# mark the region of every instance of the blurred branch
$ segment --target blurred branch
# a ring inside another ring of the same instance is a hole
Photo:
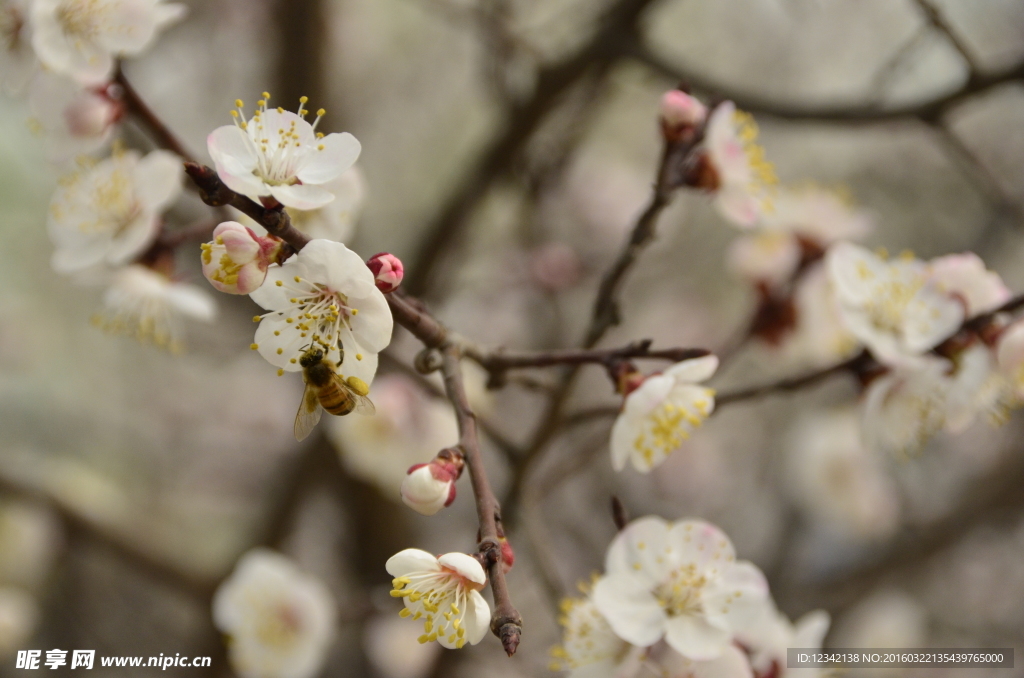
[[[172,152],[188,162],[195,162],[195,158],[184,146],[171,131],[145,102],[128,80],[119,63],[114,80],[122,88],[122,101],[128,113],[140,123],[151,136],[159,147]]]
[[[737,107],[749,112],[783,119],[852,124],[866,124],[916,118],[927,122],[941,119],[945,114],[968,99],[1007,83],[1024,80],[1024,61],[992,73],[981,74],[954,90],[921,102],[891,107],[882,107],[875,104],[829,105],[797,104],[740,92],[672,64],[638,41],[633,45],[632,56],[652,69],[673,80],[685,82],[696,90],[733,101]]]
[[[796,391],[816,384],[832,376],[849,372],[856,375],[866,375],[878,370],[887,369],[876,361],[866,349],[857,355],[845,361],[798,377],[785,379],[771,383],[722,394],[716,397],[716,409],[731,403],[749,400],[776,393]],[[995,310],[975,316],[964,321],[956,332],[931,351],[942,356],[948,348],[964,345],[965,339],[964,334],[982,334],[1002,315],[1012,313],[1024,307],[1024,293],[1013,297]]]
[[[908,529],[890,541],[893,547],[874,562],[834,579],[811,586],[807,581],[791,582],[789,587],[780,592],[791,606],[806,607],[824,605],[834,613],[840,613],[882,583],[898,575],[911,573],[937,555],[956,544],[978,527],[1019,519],[1024,508],[1024,455],[1020,449],[1013,449],[1003,455],[1003,461],[990,473],[973,483],[961,502],[942,519],[923,527]]]
[[[541,68],[533,96],[524,102],[511,104],[504,117],[506,122],[503,131],[487,145],[463,176],[462,181],[433,220],[423,228],[426,233],[418,255],[407,268],[406,288],[411,294],[422,296],[433,283],[441,259],[447,250],[461,239],[470,215],[494,181],[505,175],[545,116],[558,104],[562,96],[576,81],[593,69],[600,68],[622,56],[641,15],[656,0],[616,0],[602,18],[591,39],[574,54],[561,62]]]
[[[480,352],[476,347],[466,347],[465,354],[495,376],[502,376],[504,372],[513,369],[567,365],[599,364],[605,366],[627,359],[655,359],[676,362],[708,355],[709,350],[693,348],[675,348],[655,350],[651,349],[652,339],[634,342],[621,348],[603,349],[562,349],[546,351],[524,352],[515,352],[499,350],[491,352]]]
[[[981,70],[976,60],[965,43],[961,39],[952,25],[948,22],[938,9],[932,5],[930,0],[913,0],[913,4],[920,9],[929,25],[944,34],[964,60],[968,68],[968,82],[978,80]]]
[[[180,569],[138,547],[130,540],[102,523],[79,512],[76,508],[49,492],[23,483],[8,477],[0,476],[0,492],[45,503],[54,511],[69,532],[77,534],[107,549],[122,560],[153,579],[188,594],[205,603],[213,593],[216,582],[197,574]]]

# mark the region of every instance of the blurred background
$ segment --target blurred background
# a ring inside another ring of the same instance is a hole
[[[559,641],[557,601],[599,569],[613,534],[609,497],[617,494],[632,516],[699,517],[721,525],[744,557],[767,571],[778,606],[792,617],[820,607],[834,615],[826,645],[844,647],[1015,646],[1019,665],[998,675],[1024,677],[1024,446],[1019,415],[997,430],[981,423],[961,435],[937,438],[917,459],[867,457],[845,433],[857,389],[843,377],[809,390],[722,408],[687,446],[650,475],[612,471],[606,446],[616,399],[602,370],[586,367],[565,411],[588,413],[523,462],[556,372],[539,372],[494,392],[472,373],[472,401],[488,423],[485,452],[518,557],[508,583],[526,626],[520,653],[508,661],[493,637],[457,653],[415,643],[418,626],[400,621],[383,562],[407,546],[438,553],[475,548],[476,518],[467,480],[454,506],[429,520],[402,506],[398,490],[405,469],[457,441],[450,413],[434,382],[411,375],[417,343],[399,329],[372,392],[379,416],[334,420],[298,446],[290,429],[302,387],[250,351],[254,303],[218,294],[219,321],[188,326],[188,352],[173,356],[90,327],[102,291],[54,275],[45,228],[47,204],[59,173],[46,163],[43,141],[26,132],[26,103],[5,97],[0,100],[0,233],[0,676],[14,675],[12,652],[26,648],[92,648],[105,655],[211,654],[216,676],[231,675],[210,616],[210,596],[243,552],[258,544],[279,548],[329,585],[339,604],[340,628],[323,676],[550,676],[548,649]],[[1024,2],[1004,0],[190,0],[190,15],[124,69],[141,94],[201,159],[209,131],[225,123],[234,98],[253,102],[265,88],[290,109],[301,94],[329,112],[320,129],[352,132],[361,142],[367,197],[350,246],[365,257],[386,249],[405,261],[407,290],[424,297],[446,324],[482,343],[519,348],[572,347],[586,329],[596,285],[649,196],[659,153],[658,104],[661,93],[684,80],[706,99],[732,99],[758,120],[764,145],[783,182],[839,186],[877,222],[868,243],[925,257],[973,249],[1018,293],[1024,284]],[[624,322],[604,340],[610,346],[649,337],[659,345],[722,348],[743,328],[756,302],[751,288],[724,272],[725,251],[736,234],[698,193],[682,193],[661,219],[657,238],[629,277],[623,296]],[[808,369],[797,356],[750,343],[714,379],[719,389],[760,382]],[[186,224],[209,212],[191,193],[171,211],[171,222]],[[181,276],[203,286],[196,248],[179,252]],[[994,670],[920,669],[900,675],[994,675]],[[148,141],[128,124],[128,142],[146,149]]]

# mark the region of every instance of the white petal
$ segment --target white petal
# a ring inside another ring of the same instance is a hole
[[[217,317],[217,307],[215,301],[206,291],[191,285],[179,284],[172,285],[165,293],[165,297],[174,309],[180,313],[200,321],[211,322]]]
[[[139,215],[116,239],[110,240],[105,257],[108,262],[114,265],[126,264],[144,251],[156,238],[159,234],[161,225],[157,216],[151,212],[146,211]]]
[[[291,307],[290,300],[295,293],[286,288],[292,281],[294,277],[301,269],[296,262],[296,257],[292,256],[283,266],[273,264],[268,267],[266,280],[262,286],[250,294],[250,298],[264,309],[271,312]],[[276,285],[279,280],[283,285]]]
[[[635,418],[627,417],[626,413],[620,413],[613,426],[610,441],[610,449],[613,469],[617,471],[623,470],[632,452],[633,442],[640,431],[634,423]]]
[[[466,554],[457,552],[441,555],[437,560],[439,564],[452,570],[471,581],[478,584],[482,584],[486,583],[486,575],[480,563],[474,558]]]
[[[385,568],[389,574],[396,577],[423,572],[435,572],[441,569],[437,558],[423,550],[410,548],[402,551],[389,558],[385,564]]]
[[[633,521],[617,534],[608,548],[605,561],[605,570],[609,575],[626,574],[644,579],[650,588],[660,584],[674,564],[664,557],[670,545],[669,538],[670,525],[658,516],[648,516]]]
[[[710,660],[718,658],[730,643],[730,633],[708,623],[704,618],[692,615],[681,615],[669,618],[665,624],[665,640],[670,647],[684,656],[694,660]]]
[[[806,614],[797,621],[795,627],[794,647],[811,648],[820,648],[822,644],[830,626],[830,614],[824,610],[816,610]]]
[[[269,186],[271,195],[283,205],[302,210],[313,210],[324,206],[331,202],[334,198],[333,194],[319,186],[295,184],[291,185]]]
[[[316,150],[309,155],[297,172],[297,177],[305,184],[323,184],[336,179],[353,165],[360,155],[361,146],[354,136],[348,133],[329,134],[318,142],[323,146],[323,150]]]
[[[177,155],[166,151],[158,150],[150,153],[138,162],[134,171],[135,194],[145,209],[159,213],[180,194],[183,176],[182,161]]]
[[[640,386],[626,397],[624,405],[624,412],[632,417],[643,417],[661,405],[675,385],[675,379],[663,374],[646,378]]]
[[[701,520],[686,520],[675,523],[668,532],[667,540],[678,563],[696,563],[701,569],[714,568],[716,572],[728,567],[735,560],[735,551],[727,535],[714,525]]]
[[[742,561],[724,570],[719,579],[710,583],[704,593],[705,613],[709,621],[715,625],[730,629],[739,629],[748,627],[761,613],[768,594],[768,586],[763,574],[751,563]]]
[[[489,629],[491,613],[487,602],[478,591],[470,591],[467,597],[467,608],[464,618],[464,626],[466,630],[465,640],[472,645],[479,643],[484,637]]]
[[[258,166],[258,158],[256,149],[244,131],[233,125],[227,125],[218,128],[208,135],[207,140],[208,151],[215,164],[229,168],[233,174],[251,173]]]
[[[645,581],[626,575],[609,575],[598,580],[594,586],[592,597],[596,607],[608,621],[616,635],[633,644],[644,647],[652,645],[662,638],[665,629],[666,617],[656,598],[651,594]]]
[[[667,376],[672,376],[677,382],[699,383],[707,380],[716,372],[720,360],[714,354],[698,358],[687,360],[674,364],[663,373]]]
[[[258,352],[272,365],[290,372],[297,372],[302,369],[298,362],[301,356],[303,347],[308,346],[310,342],[310,338],[301,336],[301,331],[296,327],[296,323],[287,323],[286,317],[281,314],[275,314],[262,319],[256,330],[254,341],[258,346]]]

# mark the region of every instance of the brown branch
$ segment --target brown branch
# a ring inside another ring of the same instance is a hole
[[[206,601],[214,591],[216,582],[195,573],[184,571],[140,548],[114,530],[82,514],[59,497],[39,488],[33,487],[8,477],[0,476],[0,492],[45,503],[54,511],[66,528],[109,550],[119,558],[155,580],[187,593],[198,600]]]
[[[1024,61],[996,72],[981,75],[956,89],[922,102],[890,107],[881,107],[875,104],[831,105],[798,104],[732,90],[728,87],[670,63],[636,40],[631,51],[632,56],[655,71],[675,81],[684,81],[697,91],[733,101],[738,108],[753,113],[791,120],[806,120],[852,124],[866,124],[916,118],[926,121],[941,119],[945,114],[969,98],[1004,84],[1024,79]]]
[[[709,350],[693,348],[675,348],[655,350],[650,349],[653,340],[642,340],[620,348],[606,349],[559,349],[547,351],[523,352],[509,352],[501,350],[482,353],[471,347],[466,348],[465,355],[493,374],[501,374],[508,370],[515,369],[569,365],[598,364],[607,366],[615,362],[630,359],[655,359],[676,362],[709,355]]]
[[[195,158],[145,102],[128,80],[119,65],[115,75],[115,81],[120,87],[122,91],[122,100],[128,113],[141,123],[146,130],[153,138],[157,145],[176,154],[183,159],[189,162],[195,162]]]
[[[460,446],[465,456],[474,493],[480,529],[478,549],[487,568],[495,606],[491,620],[491,631],[500,638],[507,655],[512,656],[518,647],[522,631],[522,618],[510,601],[504,574],[500,539],[504,536],[499,531],[500,520],[500,507],[489,482],[483,464],[476,427],[476,418],[469,405],[465,390],[460,362],[461,358],[459,347],[451,342],[442,347],[445,389],[454,406],[460,434]]]
[[[301,250],[310,240],[307,236],[293,226],[288,214],[280,205],[269,208],[233,191],[222,182],[215,170],[195,162],[185,162],[185,171],[199,189],[203,202],[212,207],[230,206],[247,215],[261,225],[271,234],[281,239],[293,247],[295,251]]]
[[[490,142],[464,174],[461,183],[433,220],[423,228],[426,234],[417,257],[407,267],[406,288],[411,294],[422,296],[433,283],[437,268],[447,248],[462,237],[472,212],[494,182],[506,174],[549,112],[556,107],[566,91],[590,70],[602,68],[621,57],[633,40],[628,36],[634,32],[640,16],[656,0],[617,0],[604,15],[589,41],[574,54],[563,61],[544,68],[539,72],[533,96],[525,103],[512,105],[505,116],[506,124],[501,134]]]

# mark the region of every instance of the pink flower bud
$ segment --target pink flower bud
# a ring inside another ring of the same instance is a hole
[[[448,506],[455,500],[456,494],[455,482],[461,475],[464,465],[464,461],[461,451],[456,448],[449,448],[441,451],[430,463],[413,465],[409,470],[401,486],[401,493],[404,503],[423,515],[433,515],[443,508]]]
[[[699,100],[680,90],[671,90],[663,95],[661,102],[661,118],[666,131],[673,130],[678,132],[684,128],[692,128],[703,124],[707,115],[707,109]]]
[[[512,569],[515,561],[515,554],[509,542],[504,537],[500,537],[499,541],[501,549],[501,556],[503,572],[506,574]]]
[[[252,230],[236,222],[223,222],[213,232],[214,241],[202,244],[202,267],[204,275],[217,290],[232,294],[248,294],[259,288],[265,280],[268,266],[275,260],[282,244],[280,240],[272,236],[259,237]]]
[[[404,268],[402,262],[394,255],[387,253],[379,253],[368,259],[367,264],[376,279],[376,286],[384,293],[390,293],[399,287],[404,276]]]
[[[105,134],[110,126],[116,122],[122,113],[121,106],[103,93],[99,93],[85,89],[73,99],[63,111],[63,116],[69,132],[73,137],[99,137]]]

